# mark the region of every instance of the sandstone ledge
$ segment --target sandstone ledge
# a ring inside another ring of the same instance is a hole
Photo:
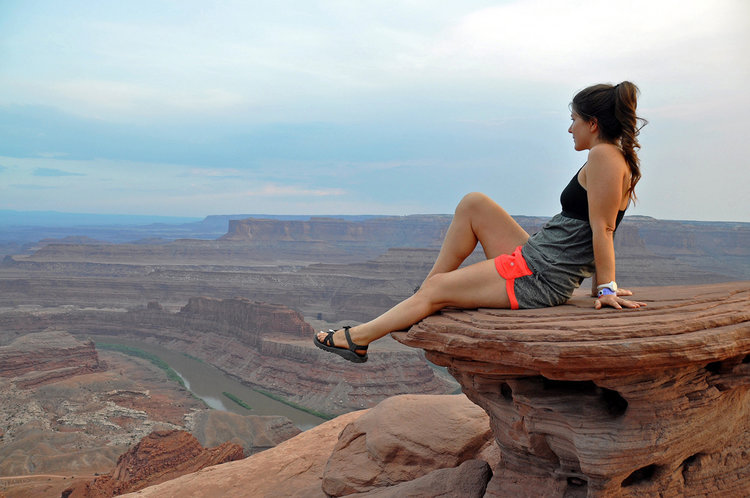
[[[459,382],[465,394],[488,413],[494,437],[502,452],[502,465],[497,468],[484,496],[700,496],[716,494],[743,496],[750,494],[750,333],[750,281],[706,286],[638,289],[636,296],[650,306],[635,310],[592,310],[592,299],[579,294],[566,305],[555,308],[528,311],[480,310],[449,310],[418,323],[408,331],[392,334],[403,344],[424,349],[429,360],[446,367]]]
[[[634,298],[648,303],[647,307],[634,310],[592,310],[593,300],[579,291],[566,305],[541,310],[447,310],[423,320],[408,331],[391,334],[399,341],[407,345],[425,350],[428,358],[440,366],[454,366],[464,371],[500,375],[538,375],[557,380],[592,380],[631,375],[635,372],[656,371],[692,364],[715,362],[750,353],[750,282],[729,283],[684,287],[656,287],[637,289]]]

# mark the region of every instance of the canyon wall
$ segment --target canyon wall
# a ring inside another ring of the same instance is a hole
[[[107,367],[100,362],[93,341],[87,340],[82,341],[62,331],[52,331],[31,335],[20,336],[7,346],[0,346],[0,377],[11,379],[22,389],[35,388],[50,382],[60,381],[77,375],[102,371]]]
[[[169,431],[156,431],[145,437],[118,458],[117,464],[109,474],[88,481],[80,482],[62,492],[64,498],[93,498],[115,496],[134,491],[192,473],[207,467],[244,458],[243,450],[239,445],[227,442],[210,449],[202,447],[195,437],[186,431],[173,430]]]
[[[35,323],[25,321],[25,330],[7,321],[0,324],[0,449],[0,490],[17,497],[57,496],[74,481],[79,483],[87,480],[85,476],[110,471],[119,455],[153,431],[190,431],[205,446],[224,446],[218,454],[225,454],[226,443],[231,442],[231,455],[251,455],[270,448],[300,433],[291,420],[281,416],[240,415],[210,409],[178,383],[167,379],[166,373],[146,360],[110,351],[96,351],[93,341],[58,330],[49,330],[45,326],[47,316]],[[227,460],[197,450],[194,442],[183,447],[175,445],[171,452],[145,451],[149,460],[159,459],[149,479],[131,476],[123,480],[120,471],[104,489],[116,484],[122,493],[136,481],[144,484],[157,482],[153,475],[174,476],[200,468]],[[174,455],[190,455],[188,463],[175,459]],[[106,495],[97,484],[98,491],[89,496]],[[7,332],[7,325],[13,326],[13,333]],[[118,467],[129,469],[131,465],[122,464]],[[34,333],[32,327],[42,328]],[[53,316],[51,322],[60,323]]]
[[[72,310],[60,313],[47,312],[35,314],[18,312],[0,314],[0,327],[21,334],[44,330],[52,326],[63,327],[79,336],[117,337],[156,344],[202,359],[247,384],[308,408],[324,413],[335,414],[371,406],[392,395],[408,393],[444,394],[455,390],[456,384],[440,376],[425,360],[421,352],[401,345],[389,338],[373,346],[374,358],[365,365],[355,365],[315,348],[312,342],[313,330],[298,313],[279,305],[259,303],[240,298],[222,300],[203,297],[192,299],[176,314],[162,309],[154,303],[149,306],[128,311]]]
[[[4,368],[0,381],[0,425],[4,433],[0,439],[0,477],[61,472],[94,472],[111,467],[118,453],[124,451],[134,438],[138,439],[156,428],[186,428],[186,415],[196,410],[204,410],[206,406],[177,385],[166,384],[165,374],[142,359],[125,359],[120,355],[96,352],[92,341],[58,330],[42,330],[11,338],[0,349],[0,367]]]

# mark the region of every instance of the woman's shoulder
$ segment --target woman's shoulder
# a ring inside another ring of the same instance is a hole
[[[601,143],[592,147],[589,152],[586,164],[586,170],[590,171],[596,169],[605,168],[609,170],[615,169],[616,170],[620,169],[627,170],[627,163],[621,149],[615,145],[607,143]]]

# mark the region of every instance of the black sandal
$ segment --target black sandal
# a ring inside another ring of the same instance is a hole
[[[367,353],[368,346],[356,345],[352,340],[350,336],[349,330],[352,326],[345,326],[343,328],[349,347],[347,348],[335,346],[333,340],[334,330],[329,329],[329,331],[322,341],[319,340],[316,333],[313,338],[316,346],[326,351],[336,354],[349,361],[357,363],[362,363],[366,362],[368,358]],[[365,351],[364,355],[357,353],[357,351]]]

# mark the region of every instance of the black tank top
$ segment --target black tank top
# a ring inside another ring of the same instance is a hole
[[[562,215],[568,217],[589,222],[588,204],[587,191],[583,188],[578,180],[578,175],[581,171],[580,168],[566,187],[561,193],[560,200],[562,207]],[[619,210],[616,221],[616,229],[622,220],[625,212],[624,210]]]

